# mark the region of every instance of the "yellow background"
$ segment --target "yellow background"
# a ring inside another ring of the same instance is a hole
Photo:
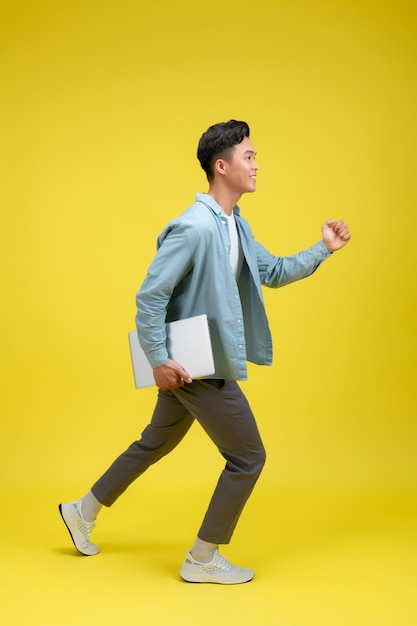
[[[1,3],[0,29],[1,207],[1,470],[3,591],[0,611],[4,624],[115,624],[195,625],[215,622],[283,626],[413,626],[417,623],[416,584],[416,272],[416,14],[413,2],[263,0],[219,2],[106,0],[18,1]],[[227,553],[234,560],[255,568],[257,576],[250,586],[230,588],[180,584],[177,573],[186,548],[193,540],[222,463],[196,424],[178,450],[139,480],[110,512],[104,510],[95,537],[104,550],[96,559],[76,559],[56,510],[57,502],[78,498],[147,424],[155,400],[155,390],[134,390],[126,333],[134,327],[135,295],[155,251],[155,238],[167,221],[187,207],[207,185],[195,155],[198,138],[210,124],[232,118],[248,121],[260,164],[257,192],[239,203],[257,238],[276,254],[290,254],[319,240],[321,223],[328,217],[345,219],[353,232],[352,242],[308,280],[265,295],[274,340],[275,358],[273,368],[250,367],[249,381],[242,384],[256,415],[270,458]]]

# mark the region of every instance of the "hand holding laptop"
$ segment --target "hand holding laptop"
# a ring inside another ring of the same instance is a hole
[[[214,374],[215,370],[207,315],[204,314],[171,322],[166,325],[167,333],[167,349],[170,360],[165,364],[153,370],[150,365],[139,343],[137,331],[132,331],[128,334],[134,377],[136,389],[156,385],[162,389],[179,387],[195,378],[203,378]]]
[[[172,388],[182,387],[186,381],[186,383],[192,383],[192,378],[181,365],[174,360],[170,359],[166,364],[153,369],[153,374],[156,384],[160,389],[164,390]]]

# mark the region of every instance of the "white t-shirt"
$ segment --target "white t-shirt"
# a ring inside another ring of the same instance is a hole
[[[235,218],[233,212],[231,216],[226,215],[228,221],[230,237],[231,246],[230,251],[230,261],[235,277],[238,278],[241,270],[243,260],[243,256],[241,248],[240,241],[237,230]]]

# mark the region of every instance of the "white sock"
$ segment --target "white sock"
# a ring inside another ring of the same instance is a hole
[[[83,517],[86,522],[93,522],[96,518],[103,505],[97,500],[91,490],[82,498],[81,509],[81,513]]]
[[[218,545],[216,544],[204,541],[197,537],[191,550],[191,554],[195,560],[206,563],[211,561],[213,557],[214,553],[218,549]]]

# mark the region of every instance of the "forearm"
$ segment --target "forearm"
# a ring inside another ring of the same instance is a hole
[[[320,241],[309,248],[291,256],[279,257],[274,257],[271,255],[269,259],[264,258],[265,264],[265,268],[261,275],[261,279],[263,284],[269,287],[275,288],[284,286],[307,277],[314,273],[324,260],[331,254],[323,242],[324,241]]]

